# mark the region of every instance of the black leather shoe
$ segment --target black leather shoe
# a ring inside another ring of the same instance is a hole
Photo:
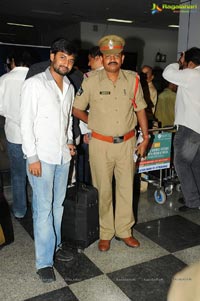
[[[38,269],[37,273],[39,276],[39,278],[43,281],[41,282],[48,283],[55,281],[56,279],[53,268],[51,267],[46,267],[44,268]]]
[[[61,245],[57,251],[56,251],[55,255],[55,259],[59,261],[67,262],[71,261],[74,257],[73,253],[66,249],[64,249]]]
[[[194,211],[195,210],[200,210],[200,207],[191,208],[185,205],[180,207],[179,206],[179,211],[182,212]]]

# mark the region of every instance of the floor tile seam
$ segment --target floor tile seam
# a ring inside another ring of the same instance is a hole
[[[139,234],[140,235],[143,237],[144,237],[144,239],[151,242],[156,245],[160,248],[168,253],[172,253],[171,252],[161,246],[150,238],[143,233],[137,230],[134,231],[137,231]]]
[[[182,251],[187,250],[187,249],[195,247],[200,246],[199,242],[198,244],[194,244],[194,245],[187,247],[189,246],[183,247],[183,248],[179,250],[179,249],[175,251],[170,251],[166,249],[162,246],[158,244],[158,243],[154,241],[150,238],[141,232],[139,230],[138,233],[144,237],[145,237],[145,239],[150,241],[152,242],[160,248],[167,252],[167,253],[171,253],[171,254]]]
[[[134,225],[133,229],[134,230],[135,230],[137,229],[134,229],[135,227],[136,226],[137,228],[137,225],[148,223],[153,222],[160,220],[168,219],[168,218],[176,216],[176,215],[179,216],[183,217],[183,216],[176,212],[173,213],[175,214],[168,215],[163,217],[152,219],[148,221],[144,222],[138,222],[136,223],[138,224]]]
[[[24,232],[25,234],[26,232],[27,237],[31,238],[31,239],[34,243],[34,240],[30,233],[27,231],[26,227],[24,227],[23,223],[19,220],[15,219],[15,218],[12,214],[12,219],[14,234],[14,242],[15,240],[16,233],[14,232],[17,231],[15,227],[14,226],[15,223],[17,223],[17,227],[19,227],[19,226],[23,228]]]
[[[25,230],[27,237],[29,236],[32,240],[34,243],[34,240],[31,236],[30,234],[21,222],[16,220],[15,222],[20,224],[17,226],[19,226],[23,228],[23,230]],[[95,267],[97,267],[99,269],[102,274],[101,275],[105,273],[100,269],[101,268],[97,266],[95,262],[90,259],[92,258],[89,258],[83,251],[84,256],[86,256],[88,260],[90,260],[93,265],[94,263]],[[61,278],[65,281],[65,280],[61,273],[59,273],[58,268],[57,270],[54,264],[53,266],[54,268]],[[65,282],[67,287],[70,285]],[[91,278],[93,278],[92,276]],[[90,279],[89,277],[88,279]],[[80,282],[82,282],[81,280]]]
[[[136,230],[134,231],[138,232],[144,239],[144,240],[149,241],[155,245],[156,245],[161,249],[166,252],[168,253],[166,254],[170,254],[170,252],[158,244],[142,233]],[[105,275],[108,273],[104,273],[101,269],[97,264],[96,262],[92,260],[88,255],[83,252],[84,256],[86,256],[88,260],[90,260],[92,263],[93,264],[99,269],[101,273]],[[33,241],[34,241],[32,237],[31,237],[29,233],[19,221],[20,227],[21,225],[26,232],[28,236],[29,235]],[[54,268],[60,276],[63,280],[64,279],[57,269],[56,269],[55,265]],[[150,260],[146,260],[144,261],[143,261],[139,263],[137,263],[133,265],[130,266],[132,266],[143,263],[143,262],[147,262]],[[162,255],[160,256],[156,257],[158,258],[164,256]],[[118,271],[120,270],[116,270],[112,272]],[[92,276],[91,278],[87,278],[89,279],[93,278]],[[68,285],[67,282],[66,285]]]
[[[61,287],[55,288],[55,287],[51,290],[46,291],[41,293],[42,294],[36,295],[34,295],[30,297],[30,296],[27,298],[22,300],[18,300],[16,301],[21,301],[32,300],[34,298],[39,297],[46,294],[50,294],[54,292],[55,291],[61,290],[62,289],[66,287],[67,286],[63,286]],[[68,285],[67,288],[69,289]],[[70,291],[72,292],[71,289]],[[9,300],[12,301],[14,300]]]
[[[172,255],[176,258],[178,259],[188,266],[188,263],[182,259],[179,258],[181,257],[176,256],[175,252],[176,253],[175,251],[174,253],[170,254]]]
[[[88,278],[84,280],[79,282],[79,283],[93,278],[99,277],[103,275],[107,275],[105,276],[109,277],[108,275],[113,273],[125,270],[129,268],[137,266],[148,262],[153,261],[166,256],[173,255],[173,254],[167,251],[167,254],[161,255],[158,256],[149,260],[145,260],[143,261],[138,263],[132,264],[126,267],[114,270],[111,272],[102,272],[102,274],[100,275],[98,275],[94,277]],[[174,256],[174,257],[178,258],[175,256]],[[99,266],[98,268],[100,269]],[[71,284],[72,285],[75,283]],[[70,287],[70,284],[69,285]]]
[[[145,260],[139,263],[134,264],[124,268],[117,270],[116,270],[112,272],[107,273],[107,274],[111,274],[117,272],[128,269],[129,268],[141,265],[149,262],[156,261],[156,260],[161,258],[164,257],[172,255],[170,252],[169,254],[161,255],[160,255],[155,258],[153,258],[149,260]]]
[[[71,284],[68,284],[68,286],[69,288],[77,285],[77,284],[84,283],[90,281],[94,279],[95,281],[96,278],[100,278],[101,277],[106,276],[106,278],[108,278],[109,280],[109,278],[106,273],[101,273],[103,274],[97,275],[93,277],[88,278],[81,281],[75,282]]]
[[[178,254],[186,251],[189,250],[193,249],[197,247],[200,247],[200,243],[199,245],[191,246],[187,248],[179,250],[176,251],[171,253],[173,255],[177,258],[177,256]],[[185,262],[184,262],[184,263],[188,264]]]
[[[164,258],[165,257],[172,256],[177,259],[181,261],[185,264],[186,264],[185,262],[175,256],[171,253],[168,254],[159,256],[150,260],[145,261],[134,265],[130,265],[129,267],[123,268],[122,269],[107,273],[106,273],[110,279],[109,274],[113,274],[117,272],[120,272],[121,270],[122,274],[124,270],[125,272],[125,270],[130,268],[139,266],[150,262],[154,262],[158,259]]]
[[[150,261],[155,260],[162,257],[167,256],[172,254],[170,252],[164,249],[164,251],[166,251],[166,254],[162,254],[158,255],[157,256],[150,259],[143,259],[143,260],[133,264],[131,264],[125,267],[117,269],[114,269],[110,272],[106,272],[102,271],[100,267],[95,263],[94,263],[102,273],[102,274],[107,275],[111,273],[112,273],[126,269],[132,267],[145,263],[149,262]]]
[[[184,218],[188,221],[191,221],[189,222],[196,224],[194,225],[200,226],[200,224],[199,224],[193,220],[191,220],[191,215],[189,219],[189,215],[188,217],[187,214],[181,213],[183,214],[179,213],[178,215],[183,218]],[[196,212],[192,213],[194,214],[198,213]]]
[[[140,261],[139,263],[131,264],[130,266],[134,266],[140,264],[144,263],[142,262],[147,262],[154,259],[171,254],[171,252],[167,250],[152,240],[148,237],[146,236],[142,233],[136,230],[135,231],[139,233],[139,235],[143,237],[145,241],[149,241],[150,242],[158,248],[163,252],[167,254],[162,255],[164,254],[161,254],[159,255],[155,258],[153,258],[149,260],[147,259],[145,260],[144,258],[144,261]],[[97,262],[94,260],[89,256],[91,254],[84,254],[103,274],[108,274],[108,272],[104,272],[101,268],[101,266],[99,266],[98,262]],[[120,270],[122,269],[117,269],[110,272],[109,273],[115,272]],[[124,268],[128,268],[128,266],[126,267]]]
[[[55,291],[57,291],[64,288],[64,287],[68,287],[69,289],[69,286],[63,286],[61,287],[57,287],[57,288],[55,287],[51,290],[46,291],[42,292],[38,295],[31,295],[30,297],[30,295],[25,298],[27,299],[16,299],[17,296],[18,298],[18,295],[21,296],[21,292],[18,293],[20,294],[16,294],[15,297],[15,299],[12,299],[14,298],[8,300],[6,299],[2,299],[2,301],[14,301],[12,300],[21,301],[32,300],[33,298],[40,297],[41,295],[53,293]],[[70,291],[72,292],[71,289]]]
[[[17,220],[14,222],[18,223],[18,226],[22,227],[22,228],[26,234],[27,236],[27,237],[31,238],[31,240],[34,244],[34,239],[32,238],[30,234],[23,225],[20,221]],[[68,285],[65,281],[61,274],[59,272],[53,264],[53,268],[57,271],[55,272],[58,273],[59,277],[64,280],[66,288],[67,286],[68,288]],[[14,220],[14,217],[13,218]]]
[[[140,221],[142,222],[138,221],[137,222],[133,227],[133,231],[135,228],[135,227],[137,227],[137,225],[143,224],[155,221],[162,219],[168,218],[176,215],[180,215],[176,212],[171,212],[170,215],[158,217],[150,219],[146,221]]]
[[[120,288],[107,274],[109,273],[103,273],[102,275],[98,275],[92,278],[86,279],[80,282],[78,282],[78,285],[80,285],[80,283],[87,283],[87,281],[91,281],[91,279],[94,279],[94,282],[96,278],[99,278],[103,276],[103,277],[107,277],[105,278],[113,283],[111,284],[115,286],[117,290],[119,290],[128,298],[129,298],[126,293],[122,290]],[[76,287],[77,283],[74,283],[68,286],[69,288],[76,297],[78,298],[78,297],[73,290],[73,287]],[[130,298],[129,300],[131,301]]]

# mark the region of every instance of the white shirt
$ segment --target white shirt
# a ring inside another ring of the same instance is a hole
[[[20,117],[21,95],[21,88],[26,76],[28,69],[27,67],[22,67],[20,66],[13,69],[8,73],[0,77],[0,115],[5,116],[5,132],[7,140],[12,143],[21,144],[22,142],[21,138],[20,125]]]
[[[74,88],[66,76],[63,79],[63,92],[59,89],[48,68],[47,68],[45,72],[40,73],[26,80],[22,88],[21,122],[22,146],[23,152],[27,157],[29,164],[40,160],[50,164],[60,164],[68,162],[71,158],[70,152],[67,144],[73,144],[72,127],[72,103],[74,99]]]
[[[193,69],[187,68],[179,71],[179,63],[173,63],[166,67],[163,73],[163,77],[168,81],[178,85],[175,107],[175,125],[182,125],[187,127],[200,134],[200,66]]]

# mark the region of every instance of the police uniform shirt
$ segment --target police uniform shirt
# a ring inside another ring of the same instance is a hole
[[[85,110],[89,106],[90,110],[88,120],[88,127],[92,130],[103,135],[110,136],[121,136],[134,129],[137,123],[137,119],[134,111],[139,111],[142,109],[146,108],[146,103],[143,97],[143,91],[139,83],[135,101],[135,105],[133,108],[132,100],[134,96],[134,91],[136,79],[136,72],[125,70],[120,70],[117,81],[114,83],[108,78],[105,69],[93,73],[90,77],[84,79],[81,89],[77,92],[74,104],[74,107],[81,110]]]

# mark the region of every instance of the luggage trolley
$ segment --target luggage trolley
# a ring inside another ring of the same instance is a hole
[[[172,132],[176,127],[170,126],[168,127],[159,128],[153,129],[149,129],[150,140],[148,148],[146,157],[141,159],[137,157],[137,154],[134,154],[134,159],[136,163],[136,172],[141,174],[141,180],[145,181],[154,185],[156,189],[154,193],[154,197],[155,201],[159,204],[164,204],[168,196],[172,194],[174,188],[175,186],[177,191],[181,191],[180,184],[173,165],[171,161],[171,151],[173,132]],[[139,135],[137,140],[137,144],[141,143],[143,139],[142,134],[139,130]],[[159,176],[155,176],[154,171],[159,171]],[[164,170],[164,176],[162,175]]]

